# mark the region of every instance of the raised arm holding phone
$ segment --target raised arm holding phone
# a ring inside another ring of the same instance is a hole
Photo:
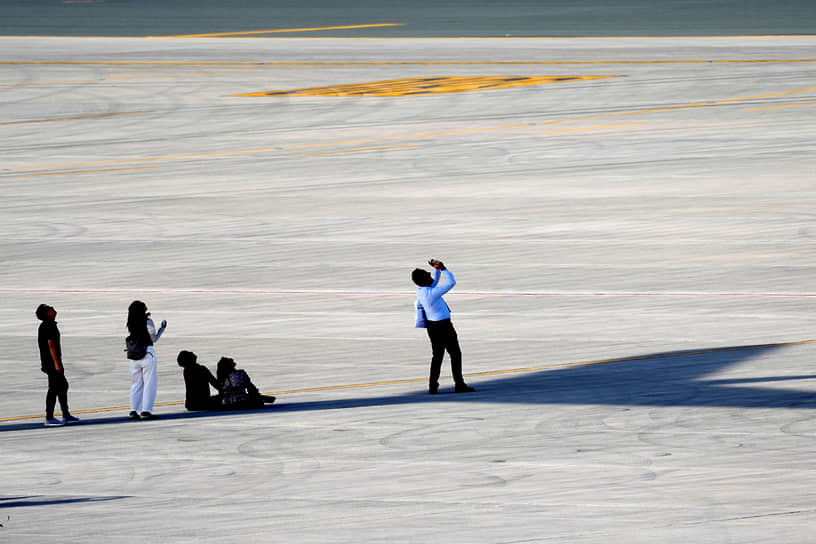
[[[451,320],[450,308],[442,297],[455,286],[456,280],[441,260],[431,259],[427,262],[434,270],[433,274],[425,270],[417,268],[412,272],[412,279],[417,286],[417,312],[424,317],[422,321],[427,331],[432,347],[432,356],[429,379],[429,393],[434,395],[438,392],[441,367],[445,351],[449,354],[456,393],[471,392],[475,390],[465,383],[462,373],[462,356],[457,334]]]

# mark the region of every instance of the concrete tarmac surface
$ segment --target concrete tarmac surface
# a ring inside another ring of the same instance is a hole
[[[582,39],[221,39],[0,38],[0,360],[3,392],[0,401],[0,543],[290,542],[303,543],[809,543],[816,523],[816,345],[816,252],[816,36],[722,38]],[[448,296],[474,394],[453,394],[449,377],[436,397],[426,394],[430,348],[425,332],[414,328],[412,270],[432,257],[444,260],[459,282]],[[176,353],[192,349],[213,371],[219,356],[231,356],[277,404],[245,413],[187,413]],[[170,322],[157,348],[159,362],[158,421],[127,422],[130,377],[123,351],[127,305],[144,299],[156,319]],[[43,301],[57,308],[72,409],[83,421],[72,427],[43,428],[45,377],[39,370],[34,309]]]

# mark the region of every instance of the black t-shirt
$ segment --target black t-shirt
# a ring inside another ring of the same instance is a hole
[[[186,400],[185,405],[187,408],[198,409],[208,407],[210,400],[210,385],[216,386],[216,380],[208,368],[196,363],[185,368],[183,373],[186,387]]]
[[[42,370],[47,373],[57,371],[55,365],[48,343],[49,339],[53,341],[57,357],[62,366],[60,335],[56,322],[52,320],[44,320],[40,325],[38,331],[38,344],[40,353]]]

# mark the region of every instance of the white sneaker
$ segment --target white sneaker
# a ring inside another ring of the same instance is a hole
[[[54,427],[63,426],[64,424],[65,423],[61,420],[56,418],[46,418],[45,421],[44,426],[47,427]]]

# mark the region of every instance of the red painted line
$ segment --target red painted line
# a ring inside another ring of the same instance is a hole
[[[256,296],[260,295],[277,296],[302,295],[325,296],[330,295],[353,296],[412,296],[415,291],[333,290],[275,290],[227,289],[96,289],[0,288],[0,293],[7,294],[148,294],[175,295],[247,295]],[[815,298],[816,293],[756,292],[662,292],[658,291],[644,292],[610,292],[514,291],[454,291],[450,295],[496,297],[744,297],[767,298]]]
[[[789,298],[816,297],[816,293],[759,293],[737,292],[477,292],[465,292],[459,291],[458,294],[497,296],[523,296],[546,297],[784,297]]]

